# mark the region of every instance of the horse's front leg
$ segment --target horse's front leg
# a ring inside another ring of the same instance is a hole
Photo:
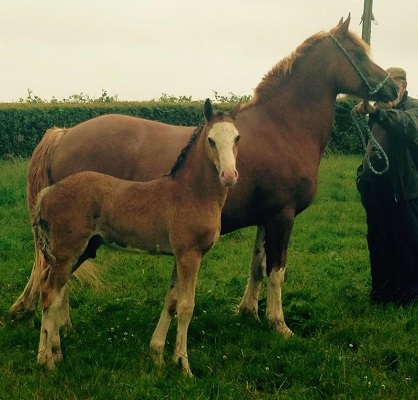
[[[163,309],[161,313],[159,321],[153,334],[151,339],[150,346],[151,355],[155,363],[160,366],[164,363],[163,356],[167,333],[173,317],[177,308],[178,293],[177,278],[177,268],[175,263],[172,275],[170,286],[167,292]]]
[[[187,347],[187,334],[189,325],[193,314],[195,303],[195,294],[198,272],[202,256],[199,251],[192,250],[188,250],[187,253],[177,258],[178,292],[177,314],[178,320],[176,343],[173,360],[177,364],[181,365],[184,373],[192,378],[193,375],[189,365]]]
[[[264,244],[265,234],[264,226],[258,226],[253,252],[253,255],[251,263],[249,276],[246,288],[242,299],[238,307],[238,312],[242,314],[249,314],[253,316],[257,319],[259,319],[258,312],[258,300],[262,282],[265,275],[266,267],[266,260]]]
[[[293,336],[293,332],[288,327],[285,322],[282,304],[282,286],[284,281],[287,251],[294,220],[294,209],[285,209],[275,218],[270,220],[266,225],[265,245],[266,255],[266,270],[268,277],[268,283],[267,308],[266,310],[267,318],[273,329],[285,337]]]

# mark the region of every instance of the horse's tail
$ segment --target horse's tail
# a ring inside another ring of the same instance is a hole
[[[45,134],[35,149],[30,160],[28,170],[27,195],[27,202],[30,215],[32,219],[32,224],[35,234],[35,243],[36,247],[35,264],[42,263],[38,256],[38,251],[44,254],[50,249],[45,232],[41,227],[39,218],[40,214],[39,208],[42,199],[47,191],[43,192],[43,190],[53,183],[50,178],[50,168],[54,150],[63,136],[64,136],[69,129],[61,128],[54,128],[46,130]],[[100,284],[99,273],[99,267],[95,264],[86,260],[82,266],[75,271],[74,275],[80,282],[89,284],[96,287]],[[37,240],[35,228],[37,229],[39,237]]]
[[[35,207],[37,197],[41,190],[51,184],[49,173],[53,151],[58,142],[67,131],[67,129],[57,128],[48,129],[33,153],[29,163],[27,189],[27,202],[30,213],[32,217],[33,208]]]

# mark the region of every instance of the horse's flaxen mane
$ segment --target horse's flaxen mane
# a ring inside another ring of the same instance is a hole
[[[270,97],[275,90],[281,78],[291,73],[293,65],[313,46],[328,36],[328,32],[320,32],[308,38],[300,45],[288,56],[284,58],[275,65],[271,69],[263,78],[254,91],[254,98],[248,103],[241,108],[241,109],[249,107]],[[360,50],[370,54],[370,47],[359,37],[355,34],[349,31],[348,33],[348,37],[355,45],[359,46]]]

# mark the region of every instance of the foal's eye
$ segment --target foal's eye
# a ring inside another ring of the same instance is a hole
[[[208,137],[208,141],[211,147],[215,147],[216,143],[215,142],[212,138]]]
[[[238,143],[241,137],[239,135],[235,137],[235,143]]]

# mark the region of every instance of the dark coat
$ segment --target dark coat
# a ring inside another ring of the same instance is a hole
[[[367,180],[374,180],[381,183],[381,185],[391,192],[397,201],[406,200],[418,197],[418,100],[408,96],[406,91],[404,98],[394,109],[379,109],[369,117],[369,122],[373,135],[387,154],[389,161],[389,170],[381,176],[376,175],[371,172],[365,159],[363,163],[363,169],[359,171],[359,178]],[[378,170],[383,170],[384,166],[383,160],[376,155],[371,144],[369,142],[365,157],[370,157],[373,167]]]

